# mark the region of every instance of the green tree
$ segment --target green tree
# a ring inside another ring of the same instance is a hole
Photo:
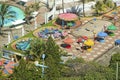
[[[44,53],[46,48],[45,47],[45,43],[42,39],[36,38],[34,40],[33,38],[30,44],[30,48],[27,52],[26,50],[26,54],[33,56],[37,59],[40,59],[40,56]]]
[[[64,12],[64,0],[62,0],[62,4],[63,14]]]
[[[18,66],[15,68],[14,69],[14,73],[11,75],[10,76],[11,80],[39,80],[41,77],[41,73],[40,75],[41,69],[36,67],[34,64],[23,59],[21,59]]]
[[[116,7],[115,6],[115,5],[112,0],[100,0],[102,1],[97,1],[95,5],[95,10],[97,15],[104,13]]]
[[[111,59],[110,64],[110,69],[111,67],[114,71],[115,74],[116,72],[117,68],[116,70],[117,66],[116,63],[118,63],[118,76],[120,76],[119,72],[120,74],[120,69],[119,71],[120,67],[120,53],[119,52],[115,54],[114,54]],[[118,77],[118,80],[120,79],[120,77]],[[116,75],[117,75],[117,74],[116,73]]]
[[[85,4],[85,0],[81,0],[83,5],[83,17],[85,17],[85,8],[84,10]]]
[[[60,48],[55,42],[52,38],[53,37],[49,37],[46,43],[46,48],[45,53],[46,55],[45,64],[49,67],[45,70],[46,74],[45,73],[46,80],[58,80],[59,77],[60,79],[61,74],[61,70],[63,66],[60,62],[62,62],[61,57],[60,59],[61,55],[62,52]]]
[[[102,12],[100,11],[104,11],[103,10],[104,5],[102,1],[97,1],[95,5],[95,10],[97,15],[98,15]]]
[[[105,0],[103,1],[105,5],[109,8],[114,8],[114,6],[115,6],[113,1],[111,0]]]
[[[1,30],[4,25],[5,18],[6,19],[12,19],[16,17],[15,14],[15,13],[16,12],[12,11],[9,10],[10,6],[10,5],[3,3],[0,5],[0,21],[1,19],[0,24],[0,35],[2,32],[2,30]]]
[[[25,22],[26,20],[27,24],[30,24],[30,18],[31,14],[33,11],[31,8],[31,6],[27,6],[24,11],[25,13]]]

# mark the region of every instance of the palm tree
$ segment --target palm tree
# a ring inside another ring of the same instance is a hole
[[[93,1],[95,0],[81,0],[78,2],[82,2],[83,6],[83,17],[85,17],[85,2]]]
[[[83,5],[83,17],[85,17],[85,11],[84,9],[85,5],[84,7],[85,1],[86,0],[81,0]]]
[[[63,14],[64,12],[64,0],[62,0],[62,4]]]
[[[30,24],[30,16],[33,11],[31,8],[31,6],[27,6],[25,9],[25,17],[26,15],[25,20],[27,24]]]
[[[1,30],[4,25],[5,18],[6,19],[11,19],[15,18],[15,11],[11,11],[9,10],[10,6],[10,5],[3,3],[2,2],[0,9],[0,17],[1,21],[0,24],[1,22],[0,27],[0,35],[2,32],[2,30]]]

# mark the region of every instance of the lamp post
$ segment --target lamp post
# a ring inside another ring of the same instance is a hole
[[[11,41],[10,32],[8,32],[8,45]]]
[[[40,63],[37,61],[34,62],[35,66],[43,68],[42,69],[42,76],[41,76],[43,79],[44,75],[44,68],[48,68],[49,67],[44,65],[45,54],[42,54],[42,62],[43,60],[42,64],[38,64]]]
[[[44,64],[45,54],[42,54],[43,63],[42,72],[42,78],[44,75]]]
[[[117,77],[119,77],[118,75],[119,71],[118,73],[119,69],[119,66],[117,61],[116,64],[116,80],[120,79]]]
[[[22,28],[22,35],[23,37],[25,33],[24,26]]]
[[[93,33],[94,43],[95,45],[95,41],[96,35],[95,37],[96,33],[93,29]]]
[[[36,30],[37,28],[37,26],[36,17],[34,17],[34,21],[35,23],[34,24]]]

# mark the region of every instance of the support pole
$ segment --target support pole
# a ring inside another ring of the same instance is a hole
[[[116,62],[116,80],[118,80],[118,62]]]

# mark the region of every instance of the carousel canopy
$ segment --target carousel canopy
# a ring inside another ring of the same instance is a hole
[[[90,39],[87,40],[83,43],[88,46],[93,46],[94,44],[94,42]]]
[[[110,25],[110,27],[109,25],[107,29],[110,30],[116,30],[117,29],[116,26],[112,25]]]
[[[70,13],[63,13],[58,16],[60,20],[61,19],[67,21],[73,21],[78,19],[78,16],[76,14]]]

